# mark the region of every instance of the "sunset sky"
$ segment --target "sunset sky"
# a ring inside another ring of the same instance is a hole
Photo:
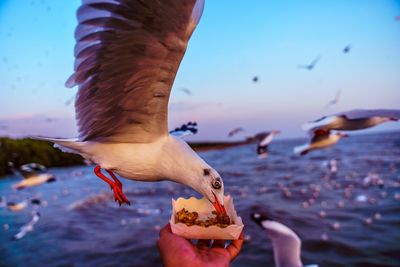
[[[224,140],[229,130],[238,126],[244,127],[247,131],[236,138],[271,129],[282,129],[282,138],[305,136],[300,127],[302,123],[328,114],[355,108],[400,108],[400,22],[394,18],[400,15],[400,1],[353,0],[323,1],[207,0],[202,19],[191,40],[174,85],[170,101],[170,123],[171,129],[189,120],[199,122],[199,134],[191,139],[198,140]],[[76,93],[77,88],[68,89],[63,86],[73,69],[74,29],[77,23],[75,13],[81,0],[0,0],[0,135],[18,136],[29,135],[39,135],[71,137],[75,135],[73,104],[65,105]],[[312,71],[296,68],[300,64],[308,64],[318,56],[320,60]],[[373,130],[400,130],[400,123],[388,123]],[[342,92],[339,104],[328,108],[326,104],[335,96],[338,89]],[[190,88],[192,95],[185,94],[179,88]],[[351,51],[346,54],[342,51],[346,45],[351,45]],[[257,83],[251,82],[254,76],[260,77]]]

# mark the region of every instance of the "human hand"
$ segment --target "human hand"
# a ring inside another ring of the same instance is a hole
[[[165,267],[176,267],[183,266],[202,267],[213,266],[217,267],[221,266],[225,267],[230,265],[230,262],[236,258],[240,252],[243,242],[243,234],[242,232],[238,240],[233,240],[227,248],[224,248],[225,240],[215,240],[210,248],[210,240],[199,240],[197,245],[192,244],[189,240],[174,234],[171,231],[170,225],[168,223],[160,232],[160,238],[158,242],[158,247],[163,263]]]

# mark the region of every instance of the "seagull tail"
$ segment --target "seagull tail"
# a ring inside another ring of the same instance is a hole
[[[294,153],[299,155],[303,155],[302,156],[308,153],[309,151],[309,145],[307,144],[303,144],[305,145],[297,146],[294,148]]]
[[[81,142],[77,139],[66,139],[52,138],[37,136],[33,136],[32,139],[46,141],[54,143],[54,147],[57,148],[66,153],[81,154],[83,146],[83,143]]]

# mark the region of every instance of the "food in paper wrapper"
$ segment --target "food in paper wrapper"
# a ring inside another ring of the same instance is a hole
[[[180,198],[177,200],[172,200],[173,209],[170,221],[171,228],[173,233],[189,239],[214,239],[233,240],[238,239],[241,232],[244,226],[240,217],[238,217],[234,209],[232,197],[228,196],[224,196],[224,205],[227,212],[227,215],[216,212],[212,204],[206,199],[197,199],[193,197],[188,199]]]

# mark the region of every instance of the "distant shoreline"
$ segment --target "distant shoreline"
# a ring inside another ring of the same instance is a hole
[[[0,179],[4,176],[12,173],[12,172],[8,165],[8,162],[13,162],[15,166],[20,166],[27,163],[34,162],[44,165],[48,168],[55,167],[61,167],[85,165],[84,160],[81,156],[63,152],[58,149],[54,148],[52,143],[44,141],[34,140],[29,138],[17,139],[13,139],[5,137],[0,137]],[[190,142],[189,144],[195,151],[202,152],[212,150],[219,150],[241,145],[249,143],[247,141],[239,141],[235,142]]]

